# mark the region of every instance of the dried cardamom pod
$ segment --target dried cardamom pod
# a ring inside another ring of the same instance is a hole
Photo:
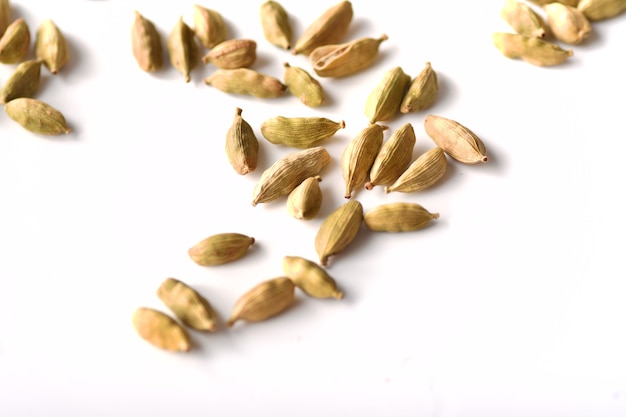
[[[286,276],[290,278],[296,286],[309,296],[316,298],[332,298],[341,299],[345,296],[337,287],[335,280],[322,267],[316,263],[307,259],[297,256],[285,256],[283,260],[283,270]]]
[[[242,109],[236,107],[236,114],[226,136],[226,144],[225,148],[228,161],[238,174],[245,175],[255,170],[257,166],[259,144],[252,127],[241,117]]]
[[[172,278],[167,278],[160,286],[157,290],[157,295],[161,300],[176,316],[183,324],[196,330],[214,332],[217,328],[217,314],[207,300],[195,290],[179,280]]]
[[[163,49],[160,35],[157,30],[153,22],[147,19],[137,11],[134,11],[134,20],[131,29],[131,37],[133,54],[140,68],[147,72],[151,72],[159,70],[162,66],[163,58]]]
[[[0,91],[0,103],[7,103],[12,100],[21,97],[33,97],[39,87],[40,73],[40,69],[42,64],[42,60],[28,60],[19,64],[14,71],[5,82]]]
[[[321,224],[315,239],[315,249],[319,257],[321,266],[326,266],[328,263],[328,258],[341,252],[355,239],[361,227],[363,219],[363,206],[358,200],[350,200],[333,211]]]
[[[383,141],[384,131],[388,127],[373,123],[360,131],[347,145],[342,154],[340,162],[340,166],[345,183],[345,198],[351,198],[352,192],[366,182],[367,176],[382,145]]]
[[[407,89],[401,103],[400,112],[404,114],[419,111],[430,107],[434,102],[438,92],[438,81],[436,73],[433,69],[430,62],[426,62],[425,66],[419,74],[412,80]]]
[[[393,184],[385,187],[385,193],[396,192],[402,192],[407,193],[421,191],[432,186],[444,176],[447,168],[447,160],[444,151],[439,147],[434,147],[421,155],[414,161],[408,167]]]
[[[19,18],[11,23],[6,29],[0,40],[0,63],[7,64],[12,64],[21,62],[27,54],[30,43],[30,32],[28,26],[23,18]]]
[[[256,59],[256,52],[257,44],[254,40],[248,39],[229,39],[218,44],[201,58],[204,64],[211,64],[220,69],[232,69],[248,67],[252,65]]]
[[[399,113],[401,103],[408,85],[411,80],[410,76],[405,73],[399,65],[387,71],[382,79],[369,95],[366,102],[365,110],[365,114],[368,118],[370,123],[374,123],[380,121],[386,121],[391,119]]]
[[[188,250],[188,254],[195,263],[202,266],[215,266],[231,262],[242,258],[247,252],[250,246],[255,243],[255,238],[239,233],[218,233],[210,236],[200,241]]]
[[[578,10],[582,11],[588,20],[594,21],[606,19],[614,17],[626,10],[626,0],[580,0],[577,6]],[[576,4],[572,4],[571,6],[576,6]]]
[[[262,28],[265,38],[272,44],[278,47],[288,50],[291,46],[292,31],[287,12],[279,2],[271,0],[268,0],[263,3],[260,8],[260,15]]]
[[[531,37],[544,38],[546,35],[546,26],[542,17],[537,13],[527,4],[517,0],[504,0],[504,4],[501,10],[501,16],[513,29],[516,33]]]
[[[362,38],[346,43],[321,46],[313,50],[309,56],[314,70],[317,75],[323,77],[332,77],[336,78],[351,75],[367,68],[371,66],[378,56],[380,43],[388,39],[387,35],[383,35],[379,38]]]
[[[301,183],[288,195],[287,202],[287,211],[293,218],[304,220],[309,220],[315,217],[318,213],[321,207],[323,195],[319,184],[322,180],[320,176],[314,176],[306,179]]]
[[[582,11],[574,7],[565,5],[558,3],[549,3],[543,7],[546,14],[548,24],[553,35],[562,42],[570,44],[579,44],[588,36],[591,31],[591,27],[590,23]]]
[[[190,338],[186,330],[177,322],[166,314],[154,309],[145,307],[140,307],[133,313],[132,322],[134,327],[139,336],[154,346],[169,351],[175,351],[186,352],[191,349],[191,343]]]
[[[576,7],[579,1],[580,0],[529,0],[530,2],[540,6],[551,3],[556,2],[567,5],[571,6]]]
[[[466,127],[455,121],[438,116],[429,115],[425,118],[424,127],[426,132],[436,144],[440,147],[451,157],[460,162],[468,164],[484,163],[488,161],[484,144],[479,137]]]
[[[254,188],[253,195],[252,205],[255,206],[259,203],[271,202],[289,194],[303,181],[309,177],[318,175],[321,171],[330,161],[331,157],[326,149],[319,146],[290,153],[282,157],[264,171]]]
[[[68,63],[70,55],[66,39],[60,30],[51,19],[45,19],[40,25],[36,34],[35,45],[35,53],[38,59],[42,59],[44,64],[52,74],[55,74]]]
[[[190,71],[197,65],[199,58],[199,49],[194,36],[192,29],[184,22],[182,17],[180,17],[170,34],[167,43],[171,64],[184,76],[185,82],[190,82]]]
[[[12,20],[12,11],[9,0],[0,0],[0,37],[2,36],[10,24]]]
[[[573,55],[573,51],[562,49],[559,45],[545,41],[541,39],[517,34],[501,32],[495,32],[492,37],[495,46],[503,55],[509,58],[519,58],[533,65],[540,66],[550,66],[560,64]]]
[[[292,305],[295,298],[295,286],[291,279],[284,277],[276,277],[256,285],[239,298],[233,308],[230,319],[226,322],[227,326],[232,327],[236,321],[241,320],[249,322],[257,322],[262,321],[277,315]]]
[[[51,135],[67,134],[71,132],[62,113],[48,104],[39,100],[31,98],[23,97],[13,99],[5,104],[5,111],[10,118],[22,125],[25,129],[38,134]]]
[[[413,127],[410,123],[406,123],[396,130],[388,140],[384,142],[372,165],[369,174],[369,181],[366,182],[365,188],[371,190],[376,185],[389,185],[396,181],[399,176],[404,172],[411,162],[412,155],[416,139],[415,133]]]
[[[333,44],[340,42],[346,35],[353,17],[353,9],[350,1],[341,1],[334,6],[328,9],[311,24],[305,30],[296,42],[293,50],[293,54],[301,54],[308,55],[318,46]]]
[[[364,214],[364,223],[366,227],[373,231],[388,232],[402,232],[415,231],[424,228],[433,220],[439,218],[439,213],[432,213],[417,203],[399,202],[378,205]]]
[[[258,72],[248,68],[238,68],[236,69],[218,69],[204,80],[205,84],[212,86],[224,92],[233,94],[248,95],[260,98],[276,98],[284,95],[287,87],[278,79]]]
[[[289,117],[277,116],[268,119],[263,122],[261,126],[261,133],[271,144],[280,144],[297,148],[304,149],[310,148],[318,145],[331,137],[340,129],[345,128],[345,121],[336,122],[323,117]]]
[[[304,68],[291,66],[286,62],[284,65],[284,82],[291,94],[297,97],[304,104],[310,107],[317,107],[323,104],[325,100],[325,94],[321,84],[306,71]]]
[[[214,10],[206,8],[196,4],[194,5],[193,18],[193,30],[203,46],[210,49],[227,39],[227,28],[221,14]]]

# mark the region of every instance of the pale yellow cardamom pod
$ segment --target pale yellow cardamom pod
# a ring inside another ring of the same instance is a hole
[[[571,49],[567,50],[563,49],[559,45],[545,41],[541,39],[517,34],[501,32],[495,32],[492,37],[494,44],[499,51],[505,56],[509,58],[519,58],[533,65],[540,66],[549,66],[561,64],[574,54]]]
[[[40,75],[42,62],[41,60],[28,60],[19,64],[11,75],[6,80],[0,91],[0,103],[7,103],[12,100],[21,97],[33,97],[39,88]]]
[[[366,182],[365,188],[369,190],[373,189],[377,185],[389,185],[396,181],[399,176],[404,172],[409,165],[411,161],[416,138],[413,127],[409,122],[394,131],[391,137],[386,141],[383,144],[373,163],[369,173],[369,181]]]
[[[243,118],[241,109],[237,108],[233,121],[226,135],[226,141],[225,150],[229,162],[238,174],[245,175],[255,170],[257,166],[259,144],[252,128]]]
[[[194,5],[193,18],[193,30],[203,46],[207,48],[211,48],[227,39],[227,27],[221,14],[216,11],[196,4]]]
[[[256,61],[256,52],[257,44],[254,40],[248,39],[232,39],[221,42],[217,45],[201,58],[204,64],[211,64],[218,68],[225,69],[232,69],[249,67]]]
[[[331,298],[342,299],[344,296],[343,292],[338,289],[336,282],[321,266],[314,262],[299,256],[285,256],[283,260],[283,270],[286,276],[290,278],[298,288],[308,295],[315,298]]]
[[[367,176],[382,145],[384,137],[384,131],[388,127],[377,124],[371,124],[359,132],[347,145],[342,154],[340,162],[340,166],[345,183],[345,198],[351,198],[352,192],[359,187],[363,186],[367,179]]]
[[[60,111],[48,104],[39,100],[25,97],[13,99],[5,104],[5,110],[8,116],[27,130],[37,134],[52,135],[67,134],[72,131],[68,126],[65,118]]]
[[[399,65],[387,71],[377,86],[372,90],[367,99],[365,109],[365,114],[371,123],[390,120],[399,113],[401,104],[407,87],[411,80],[410,76],[405,73]]]
[[[167,278],[160,286],[157,290],[157,295],[160,299],[176,316],[183,324],[196,330],[214,332],[217,328],[217,314],[207,300],[195,290],[186,284],[174,278]]]
[[[226,322],[227,326],[232,327],[236,321],[241,320],[249,322],[257,322],[265,320],[279,314],[292,305],[295,298],[295,286],[291,279],[284,277],[276,277],[256,285],[240,297],[235,304],[232,311],[230,319]]]
[[[271,144],[280,144],[296,148],[305,149],[313,147],[330,138],[340,129],[346,128],[343,120],[336,122],[324,117],[289,117],[277,116],[265,120],[261,126],[261,133]]]
[[[154,309],[145,307],[140,307],[134,313],[132,319],[132,323],[139,336],[154,346],[165,350],[179,352],[188,352],[191,348],[191,340],[186,330],[176,321],[164,313]]]
[[[283,96],[287,88],[280,80],[274,77],[260,73],[254,70],[247,68],[238,68],[236,69],[218,69],[204,80],[205,84],[212,86],[223,92],[242,95],[248,95],[260,98],[275,98]]]
[[[60,69],[66,65],[70,57],[67,41],[62,32],[51,19],[45,19],[40,25],[36,34],[35,45],[35,51],[37,58],[43,60],[44,64],[52,74],[56,74]]]
[[[501,10],[501,16],[513,29],[513,30],[519,34],[532,37],[543,38],[546,36],[546,26],[542,17],[527,4],[517,0],[504,0],[504,4]]]
[[[317,107],[322,105],[325,100],[325,93],[319,81],[314,78],[304,69],[300,67],[291,66],[289,63],[284,63],[284,82],[291,94],[297,97],[304,104],[310,107]]]
[[[396,202],[380,205],[375,207],[364,214],[364,223],[368,229],[373,231],[388,232],[403,232],[414,231],[422,229],[431,223],[431,221],[439,218],[439,213],[431,213],[422,206],[416,203],[402,202]]]
[[[400,112],[404,114],[419,111],[430,107],[435,101],[439,89],[437,76],[430,62],[426,62],[424,67],[420,73],[412,80],[402,100],[400,108]]]
[[[469,164],[486,163],[488,159],[483,141],[471,130],[457,122],[440,116],[429,115],[425,118],[424,125],[425,131],[438,146],[451,157],[460,162]]]
[[[10,24],[12,20],[12,11],[9,0],[0,0],[0,37],[2,36]]]
[[[134,19],[131,28],[131,32],[132,52],[140,68],[147,72],[151,72],[159,70],[162,66],[163,58],[163,49],[160,35],[152,21],[147,19],[137,11],[134,11]]]
[[[314,70],[317,75],[323,77],[332,77],[336,78],[351,75],[370,67],[375,61],[378,56],[380,44],[384,41],[388,39],[387,35],[383,35],[377,39],[367,37],[341,44],[332,44],[318,47],[312,51],[309,57]]]
[[[188,250],[188,254],[195,263],[202,266],[214,266],[232,262],[241,258],[248,252],[249,247],[255,243],[255,239],[244,234],[236,233],[219,233],[210,236],[197,243]]]
[[[350,1],[341,1],[334,6],[328,9],[311,24],[305,30],[296,42],[293,50],[293,54],[301,54],[308,55],[316,48],[320,46],[338,43],[344,38],[348,31],[353,17],[353,9]]]
[[[292,31],[288,14],[284,8],[278,1],[268,0],[263,3],[260,8],[260,15],[262,28],[265,38],[272,44],[276,46],[287,50],[291,48]]]
[[[28,26],[23,18],[19,18],[11,23],[6,29],[0,40],[0,63],[7,64],[13,64],[21,62],[27,54],[30,43],[30,32]]]
[[[424,190],[430,187],[439,181],[445,174],[447,167],[447,159],[443,150],[439,147],[434,147],[422,154],[414,161],[408,167],[393,184],[385,187],[385,193],[396,192],[410,193]]]
[[[583,12],[576,8],[558,3],[551,3],[543,6],[546,13],[547,21],[553,35],[559,40],[565,43],[572,44],[579,44],[588,36],[591,31],[591,25],[589,21],[585,16]]]
[[[584,13],[588,20],[596,21],[614,17],[622,13],[626,8],[626,0],[579,0],[578,9]]]
[[[199,49],[195,39],[194,33],[190,27],[184,22],[181,16],[169,36],[167,43],[171,64],[184,76],[185,82],[190,82],[190,71],[197,65],[199,58]]]
[[[287,211],[293,218],[304,220],[310,220],[316,216],[320,210],[323,198],[323,194],[319,184],[322,180],[320,176],[314,176],[306,179],[291,192],[287,198]]]
[[[322,266],[327,266],[329,257],[337,254],[344,250],[357,236],[363,221],[363,206],[358,200],[350,200],[333,211],[322,223],[319,228],[315,238],[315,248]]]

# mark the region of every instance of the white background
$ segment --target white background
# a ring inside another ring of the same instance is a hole
[[[328,95],[328,105],[312,110],[291,96],[265,100],[225,94],[202,83],[215,68],[200,64],[188,85],[169,63],[155,75],[141,72],[130,51],[130,27],[135,9],[154,22],[164,39],[181,15],[191,25],[194,2],[137,0],[14,1],[14,16],[25,18],[33,34],[43,18],[52,18],[70,41],[72,62],[54,77],[44,67],[38,97],[64,112],[73,134],[48,138],[27,132],[4,114],[0,114],[0,413],[1,417],[78,416],[422,416],[626,416],[626,328],[623,179],[626,15],[593,24],[593,34],[559,67],[541,68],[503,57],[491,43],[493,31],[511,31],[500,16],[500,0],[354,1],[354,18],[346,40],[388,34],[374,67],[346,79],[320,79]],[[413,123],[417,137],[414,158],[434,145],[422,128],[426,113],[449,117],[471,128],[485,143],[490,161],[477,167],[451,162],[445,178],[434,188],[414,194],[384,193],[382,187],[354,194],[366,210],[391,201],[417,202],[442,216],[433,226],[419,232],[387,235],[362,229],[349,248],[331,260],[328,270],[346,294],[345,300],[314,300],[298,292],[296,304],[284,314],[263,323],[239,323],[230,330],[224,324],[236,299],[256,283],[282,274],[282,256],[297,255],[316,260],[313,240],[323,217],[345,202],[338,162],[345,145],[368,124],[363,111],[366,98],[388,69],[398,65],[414,77],[429,60],[440,79],[440,94],[432,109],[390,120],[385,138],[405,122]],[[262,121],[275,116],[324,116],[347,123],[325,146],[334,158],[323,174],[324,203],[319,217],[306,223],[289,217],[283,200],[251,207],[252,188],[265,168],[292,149],[269,144],[259,133]],[[214,334],[191,333],[196,349],[177,355],[156,349],[137,336],[130,322],[134,309],[144,305],[167,311],[154,292],[166,277],[177,277],[205,295],[221,315],[221,328]],[[218,10],[227,21],[230,38],[254,38],[258,43],[257,70],[281,78],[284,61],[311,70],[308,60],[272,46],[263,38],[258,13],[261,2],[217,0],[198,4]],[[188,258],[187,249],[203,238],[219,232],[241,232],[258,240],[242,260],[218,267],[199,267]],[[261,144],[259,169],[245,177],[237,175],[224,157],[224,139],[237,106],[254,129]],[[296,39],[313,19],[337,2],[285,0]],[[7,79],[15,65],[0,66],[0,83]]]

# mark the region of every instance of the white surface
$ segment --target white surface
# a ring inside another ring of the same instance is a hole
[[[38,97],[63,111],[75,133],[54,139],[30,134],[5,116],[0,116],[0,415],[4,417],[75,416],[347,416],[626,416],[626,355],[623,247],[624,218],[623,179],[626,16],[593,24],[594,33],[564,66],[540,68],[501,56],[491,43],[491,33],[509,29],[499,16],[501,1],[353,1],[355,17],[347,39],[388,34],[375,67],[343,80],[321,79],[329,97],[329,106],[310,110],[293,97],[270,100],[228,95],[202,83],[213,67],[199,66],[188,85],[170,64],[157,76],[141,72],[131,55],[129,33],[133,9],[145,14],[166,36],[180,15],[191,24],[193,1],[162,2],[131,0],[53,2],[32,0],[12,3],[34,32],[41,19],[51,17],[68,37],[73,62],[56,77],[45,71]],[[398,65],[414,77],[429,60],[440,77],[441,93],[434,108],[388,121],[389,131],[411,121],[417,134],[416,155],[433,145],[423,130],[423,117],[431,112],[464,123],[484,140],[491,161],[479,167],[450,163],[449,173],[439,185],[422,193],[385,195],[381,187],[354,195],[367,209],[391,201],[415,201],[442,215],[433,227],[414,233],[387,235],[362,231],[346,251],[331,260],[329,271],[347,295],[343,301],[306,299],[301,292],[293,309],[265,323],[243,324],[208,335],[191,333],[198,349],[185,355],[156,350],[136,335],[129,320],[135,308],[146,305],[167,311],[154,292],[169,275],[184,281],[206,296],[225,321],[236,298],[256,283],[282,274],[282,257],[288,254],[317,259],[312,242],[323,217],[345,201],[337,159],[348,141],[366,126],[364,101],[386,70]],[[290,149],[271,145],[259,134],[262,121],[273,116],[324,116],[347,123],[326,145],[334,160],[323,173],[324,204],[321,217],[306,223],[288,217],[283,201],[250,206],[252,188],[264,169]],[[231,36],[258,40],[258,70],[281,78],[283,61],[310,69],[307,59],[273,47],[262,37],[257,2],[215,1],[201,4],[219,11],[227,20]],[[213,268],[198,267],[188,258],[186,249],[207,235],[234,230],[254,236],[258,244],[239,262]],[[238,176],[226,162],[222,143],[237,106],[258,134],[262,154],[258,170],[245,177]],[[336,2],[284,1],[297,37],[308,23]],[[0,66],[0,83],[15,67]]]

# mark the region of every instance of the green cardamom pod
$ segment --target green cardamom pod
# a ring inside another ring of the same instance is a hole
[[[415,133],[413,127],[409,122],[396,129],[388,140],[384,142],[372,165],[369,174],[369,181],[366,182],[365,188],[370,190],[377,185],[389,185],[397,180],[410,164],[416,139]]]
[[[320,46],[338,43],[344,38],[348,31],[353,17],[353,10],[351,2],[347,1],[342,1],[328,9],[306,28],[304,32],[296,42],[293,50],[293,54],[301,54],[308,55],[316,48]]]
[[[354,74],[371,66],[375,61],[378,56],[380,43],[388,39],[387,35],[382,35],[379,39],[365,37],[349,42],[341,44],[332,44],[318,47],[311,52],[309,57],[315,72],[318,76],[338,78]]]
[[[287,12],[279,2],[271,0],[268,0],[263,3],[260,8],[260,16],[264,37],[272,44],[278,47],[288,50],[291,46],[292,31]]]
[[[359,132],[347,145],[342,154],[340,162],[340,166],[345,183],[345,198],[351,198],[352,192],[357,188],[363,186],[366,181],[368,174],[383,143],[384,131],[388,127],[377,124],[371,124]]]
[[[256,61],[256,52],[257,44],[254,40],[248,39],[231,39],[220,43],[203,56],[202,60],[204,64],[211,64],[220,69],[232,69],[249,67]]]
[[[325,102],[325,93],[319,81],[314,78],[304,69],[300,67],[291,66],[289,63],[284,63],[284,82],[291,94],[295,96],[304,104],[310,107],[319,107]]]
[[[368,118],[370,123],[374,123],[380,121],[386,121],[391,119],[399,113],[401,103],[403,99],[407,86],[411,79],[399,66],[391,69],[385,73],[383,78],[369,95],[366,102],[365,110],[365,114]]]
[[[217,328],[217,314],[207,300],[195,290],[186,284],[174,278],[168,278],[157,288],[157,295],[160,299],[175,315],[183,324],[196,330],[214,332]]]
[[[53,135],[66,134],[71,132],[62,113],[45,102],[31,98],[21,97],[12,100],[5,104],[5,110],[8,116],[28,130],[32,132],[47,135]]]
[[[193,18],[194,26],[193,30],[203,46],[210,49],[227,39],[227,27],[221,14],[214,10],[206,8],[196,4],[194,5]]]
[[[168,38],[167,44],[171,63],[183,75],[186,82],[190,82],[190,72],[197,65],[199,58],[199,50],[195,38],[194,33],[190,27],[183,21],[182,17],[180,17]]]
[[[40,25],[36,34],[35,45],[35,51],[37,58],[43,60],[44,64],[52,74],[56,74],[61,68],[67,64],[70,56],[67,41],[62,32],[51,19],[45,19]]]
[[[309,220],[315,217],[320,210],[323,198],[323,194],[319,185],[322,180],[320,176],[309,177],[300,183],[287,197],[287,210],[290,215],[296,219]]]
[[[316,298],[332,298],[341,299],[345,296],[337,287],[336,281],[326,272],[326,270],[316,263],[307,259],[297,256],[285,256],[283,259],[283,270],[286,276],[290,278],[296,286],[309,296]]]
[[[5,82],[0,91],[0,103],[7,103],[12,100],[21,97],[33,97],[39,87],[40,73],[42,62],[41,60],[28,60],[19,64],[14,71]]]
[[[243,95],[248,95],[260,98],[275,98],[283,96],[287,88],[281,81],[276,78],[258,72],[248,68],[239,68],[235,69],[218,69],[204,80],[205,84],[209,85],[227,93]]]
[[[277,116],[264,121],[261,126],[261,133],[271,144],[280,144],[297,148],[304,149],[310,148],[318,145],[331,137],[340,129],[345,128],[345,121],[336,122],[323,117],[289,117]]]
[[[30,32],[28,26],[23,18],[19,18],[11,23],[6,29],[0,40],[0,63],[7,64],[13,64],[21,62],[27,54],[30,43]]]
[[[361,227],[363,220],[363,206],[358,200],[351,200],[334,210],[322,223],[319,228],[315,238],[315,248],[320,260],[322,266],[327,266],[329,257],[337,254],[344,250],[356,237]]]
[[[188,250],[188,254],[195,263],[202,266],[214,266],[232,262],[241,258],[246,254],[248,250],[255,242],[255,238],[239,233],[220,233],[208,237],[202,240],[193,246]]]
[[[404,114],[415,112],[425,109],[431,106],[434,102],[438,93],[438,81],[436,73],[433,69],[430,62],[426,62],[425,66],[422,70],[411,82],[402,100],[400,108],[400,112]]]
[[[432,220],[439,218],[439,213],[432,213],[417,203],[399,202],[394,202],[381,205],[375,207],[364,214],[364,223],[368,229],[373,231],[388,232],[404,232],[420,230],[429,225]]]
[[[238,174],[245,175],[255,170],[257,166],[259,144],[252,128],[241,116],[242,110],[237,107],[235,116],[226,136],[226,144],[225,148],[228,161]]]
[[[434,147],[422,154],[412,163],[408,167],[393,184],[385,187],[385,193],[398,192],[409,193],[423,190],[430,187],[439,181],[445,174],[447,167],[447,159],[444,151],[439,147]]]
[[[548,42],[538,38],[526,36],[518,34],[502,32],[495,32],[492,37],[495,47],[505,56],[512,59],[519,58],[533,65],[540,66],[551,66],[560,64],[573,55],[572,49],[565,50],[555,43]]]

